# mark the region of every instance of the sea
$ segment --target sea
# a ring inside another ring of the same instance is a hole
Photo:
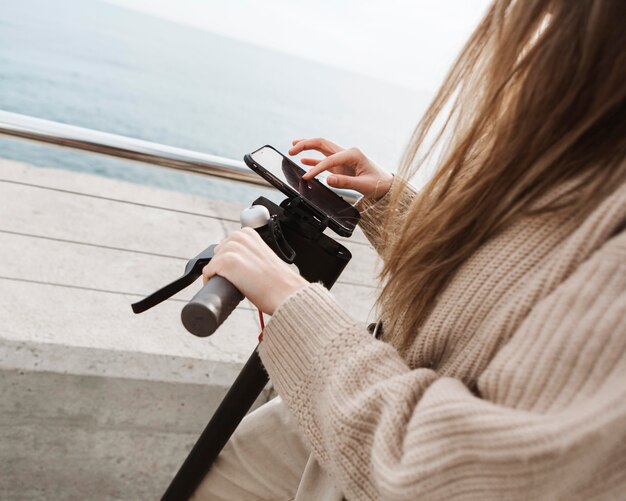
[[[287,151],[293,138],[323,136],[345,146],[358,146],[381,165],[394,171],[412,131],[430,98],[430,94],[398,86],[382,78],[377,79],[162,19],[97,0],[0,0],[0,109],[236,159],[267,143]],[[260,189],[237,183],[9,138],[0,137],[0,156],[37,165],[91,173],[227,201],[246,202],[254,197]]]

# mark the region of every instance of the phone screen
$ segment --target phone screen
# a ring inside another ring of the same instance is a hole
[[[347,202],[317,179],[307,180],[302,179],[305,170],[271,147],[266,146],[250,154],[254,162],[266,170],[283,183],[288,186],[313,205],[320,209],[336,222],[351,233],[354,229],[359,219],[359,212]]]

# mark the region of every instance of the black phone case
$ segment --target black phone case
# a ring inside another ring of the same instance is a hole
[[[267,171],[264,167],[258,164],[252,159],[251,154],[244,155],[244,161],[248,167],[291,199],[301,196],[298,192]],[[328,226],[340,236],[350,237],[354,231],[343,226],[333,219],[328,216]],[[303,202],[313,211],[318,213],[324,209],[320,208],[309,202],[306,198],[302,197]],[[272,149],[288,160],[293,162],[275,148],[270,145],[265,145],[255,151],[255,152],[263,148],[267,147]],[[342,200],[342,198],[331,190],[327,188],[336,196]],[[319,214],[323,217],[327,216],[326,214]],[[358,213],[355,208],[356,214]]]

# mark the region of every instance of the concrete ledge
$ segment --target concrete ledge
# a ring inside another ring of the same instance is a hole
[[[1,465],[0,486],[1,498],[6,501],[13,500],[45,501],[54,500],[78,501],[91,500],[156,500],[161,496],[224,395],[224,389],[216,386],[170,383],[41,372],[1,370],[0,375],[3,392],[3,408],[0,417],[0,461]]]

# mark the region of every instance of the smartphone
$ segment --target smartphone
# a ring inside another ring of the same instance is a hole
[[[306,171],[270,145],[266,145],[251,153],[244,156],[246,165],[290,198],[299,196],[314,210],[329,218],[328,227],[340,235],[350,237],[360,218],[358,210],[329,188],[316,179],[307,180],[301,179]]]

